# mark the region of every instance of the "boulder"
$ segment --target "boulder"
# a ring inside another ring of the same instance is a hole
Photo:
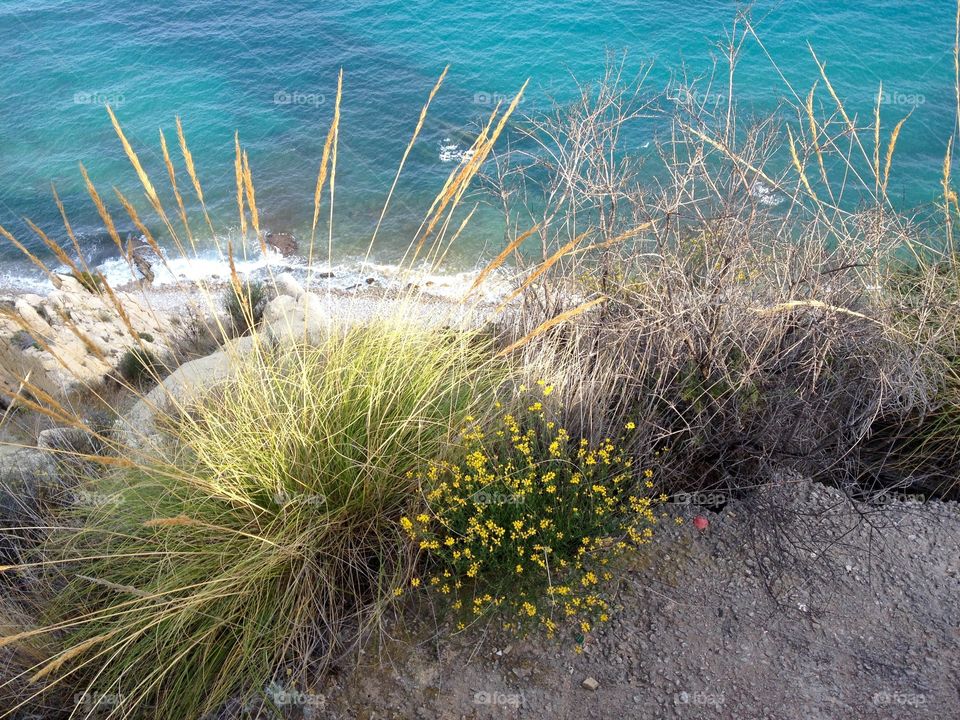
[[[274,280],[274,286],[278,296],[289,296],[296,299],[303,295],[305,291],[302,285],[289,273],[283,273],[276,276]]]
[[[167,442],[157,424],[158,416],[174,416],[198,401],[209,391],[234,377],[245,356],[252,352],[257,341],[254,337],[248,336],[227,342],[221,349],[209,355],[183,364],[144,397],[138,400],[131,410],[120,420],[118,429],[124,446],[134,449],[157,450],[163,447]]]
[[[8,507],[10,497],[21,499],[34,496],[38,488],[59,485],[59,477],[55,460],[52,454],[41,449],[0,444],[0,492],[6,496],[0,503],[0,507]]]
[[[303,292],[297,297],[281,293],[266,306],[259,333],[228,341],[221,349],[207,356],[183,364],[143,398],[138,401],[119,423],[120,440],[127,446],[153,452],[161,450],[168,442],[157,425],[158,416],[175,416],[201,399],[204,395],[235,376],[245,357],[255,350],[258,344],[265,341],[270,344],[320,344],[328,335],[333,322],[320,297],[312,293]]]
[[[69,454],[82,454],[91,455],[96,453],[96,444],[94,436],[80,428],[70,427],[55,427],[41,431],[38,435],[36,446],[40,449]]]
[[[30,528],[38,528],[50,524],[44,520],[44,508],[53,504],[60,504],[66,500],[66,490],[62,483],[56,462],[52,454],[42,450],[11,445],[0,445],[0,563],[8,564],[18,562],[23,549],[40,541],[41,532]],[[15,532],[4,532],[5,528]]]
[[[283,257],[287,257],[295,255],[298,249],[298,244],[296,239],[292,234],[284,232],[275,233],[273,232],[268,232],[265,237],[266,244],[272,247],[279,252]]]
[[[60,403],[77,391],[100,384],[116,367],[126,350],[136,345],[127,323],[138,333],[155,339],[151,349],[160,356],[173,351],[170,316],[148,306],[143,300],[128,293],[115,291],[114,296],[122,309],[126,323],[109,297],[89,292],[74,278],[67,276],[54,276],[55,289],[45,297],[29,294],[0,299],[8,314],[0,315],[0,390],[5,396],[19,394],[23,378]]]
[[[140,273],[142,277],[148,284],[153,282],[155,278],[155,274],[152,269],[152,264],[148,257],[152,251],[150,247],[146,245],[134,246],[132,239],[128,239],[127,244],[127,255],[130,261],[133,265]]]
[[[332,318],[320,297],[314,293],[304,292],[297,298],[287,295],[280,295],[269,303],[265,309],[262,323],[263,331],[268,339],[275,343],[301,343],[311,345],[319,345],[328,336],[332,323]]]

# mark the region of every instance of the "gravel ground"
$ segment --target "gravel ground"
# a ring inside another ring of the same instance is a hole
[[[750,500],[730,502],[719,514],[705,512],[710,527],[700,532],[691,523],[696,507],[677,507],[686,524],[663,526],[651,552],[622,574],[617,594],[618,612],[604,629],[587,638],[581,655],[572,651],[576,643],[511,637],[496,630],[470,630],[452,638],[423,627],[405,639],[391,641],[357,669],[339,674],[315,695],[290,696],[308,716],[323,718],[655,718],[773,720],[960,718],[960,509],[956,503],[891,501],[880,506],[850,505],[839,492],[808,481],[787,482]]]

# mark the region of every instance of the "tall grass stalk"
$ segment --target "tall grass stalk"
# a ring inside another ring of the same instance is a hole
[[[230,700],[256,698],[270,683],[307,689],[336,659],[355,650],[381,629],[418,556],[397,520],[423,503],[416,477],[425,464],[458,456],[453,430],[492,407],[492,395],[510,374],[505,361],[497,359],[492,336],[468,316],[411,323],[417,290],[406,291],[388,316],[362,326],[343,325],[330,318],[324,340],[301,338],[275,343],[255,322],[259,304],[237,272],[232,251],[252,230],[264,253],[249,156],[235,137],[236,195],[242,238],[213,233],[212,239],[230,263],[235,312],[250,337],[225,346],[233,371],[229,378],[188,401],[163,382],[148,395],[121,375],[116,379],[134,400],[154,413],[159,437],[126,425],[120,433],[103,430],[22,376],[16,405],[89,434],[103,451],[72,453],[88,467],[82,495],[110,501],[79,505],[52,520],[47,542],[29,560],[2,571],[42,578],[51,607],[43,625],[0,637],[0,647],[47,648],[2,685],[19,693],[9,712],[34,706],[41,697],[65,688],[104,702],[95,711],[109,717],[196,718]],[[166,264],[166,254],[145,223],[160,222],[168,245],[188,259],[201,249],[176,182],[176,168],[161,133],[162,154],[183,230],[178,230],[113,110],[108,114],[149,202],[151,219],[118,192],[122,208]],[[448,225],[466,190],[516,105],[494,111],[475,145],[477,159],[454,168],[428,213],[404,271],[413,272],[416,257],[440,258]],[[336,111],[323,153],[313,207],[314,232],[324,190],[329,187],[331,218],[339,118]],[[222,342],[232,334],[219,315],[220,291],[201,281],[198,311],[213,319],[211,333]],[[182,157],[209,230],[214,230],[180,119],[176,128]],[[105,280],[101,291],[134,340],[133,352],[148,352],[127,318],[121,297]],[[85,183],[102,220],[123,253],[110,208],[85,170]],[[49,278],[53,270],[1,228]],[[69,714],[80,717],[91,708],[78,705]],[[91,385],[89,395],[102,400],[104,391]],[[81,332],[67,316],[63,321],[80,336]],[[424,124],[426,107],[410,143]]]

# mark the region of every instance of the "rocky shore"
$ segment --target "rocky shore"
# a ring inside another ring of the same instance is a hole
[[[220,338],[231,330],[223,302],[230,285],[222,280],[199,284],[190,282],[152,286],[132,283],[115,290],[91,289],[72,276],[53,275],[54,287],[47,295],[25,292],[0,294],[0,408],[9,406],[11,398],[23,391],[24,382],[61,403],[96,386],[115,374],[124,352],[142,347],[157,357],[163,365],[174,368],[195,354],[188,346],[195,344],[212,351],[210,337]],[[316,321],[334,316],[338,323],[349,324],[388,315],[405,289],[387,272],[347,286],[330,285],[307,292],[293,274],[281,273],[266,280],[270,302],[263,315],[271,333],[281,332],[280,325],[312,313]],[[410,306],[426,317],[437,314],[436,309],[456,307],[452,300],[462,294],[470,277],[452,276],[447,278],[431,277],[422,280],[417,301]]]
[[[92,292],[71,276],[55,276],[55,289],[45,296],[30,294],[0,296],[0,387],[8,405],[11,396],[20,393],[24,381],[57,400],[65,399],[80,389],[100,382],[115,369],[123,353],[136,343],[136,335],[144,345],[161,356],[172,352],[172,335],[185,323],[182,316],[151,307],[148,300],[128,292],[108,294]]]

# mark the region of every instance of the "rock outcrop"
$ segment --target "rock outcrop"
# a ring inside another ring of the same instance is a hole
[[[45,297],[30,294],[0,298],[0,391],[6,401],[20,392],[22,379],[59,401],[84,387],[94,387],[115,369],[124,352],[137,344],[120,313],[109,296],[91,292],[73,277],[56,276],[57,287]],[[171,351],[171,330],[180,320],[150,308],[146,301],[128,293],[116,291],[114,295],[127,321],[154,355],[162,358]]]
[[[275,233],[273,232],[268,232],[265,237],[265,243],[278,251],[284,257],[289,257],[297,254],[298,248],[298,243],[296,239],[292,234],[284,232]]]
[[[321,343],[329,332],[332,320],[320,297],[314,293],[302,292],[297,296],[280,294],[265,307],[262,321],[265,335],[272,343],[301,343],[315,345]]]
[[[306,291],[292,276],[285,274],[276,278],[277,295],[265,308],[262,322],[256,337],[248,336],[229,341],[219,350],[205,357],[183,364],[168,376],[164,381],[136,403],[123,419],[119,428],[123,436],[123,442],[130,447],[153,451],[161,450],[165,441],[157,425],[157,414],[175,414],[201,399],[204,394],[234,377],[243,360],[260,342],[267,346],[287,344],[319,344],[326,338],[332,325],[332,319],[321,298],[317,295]]]

